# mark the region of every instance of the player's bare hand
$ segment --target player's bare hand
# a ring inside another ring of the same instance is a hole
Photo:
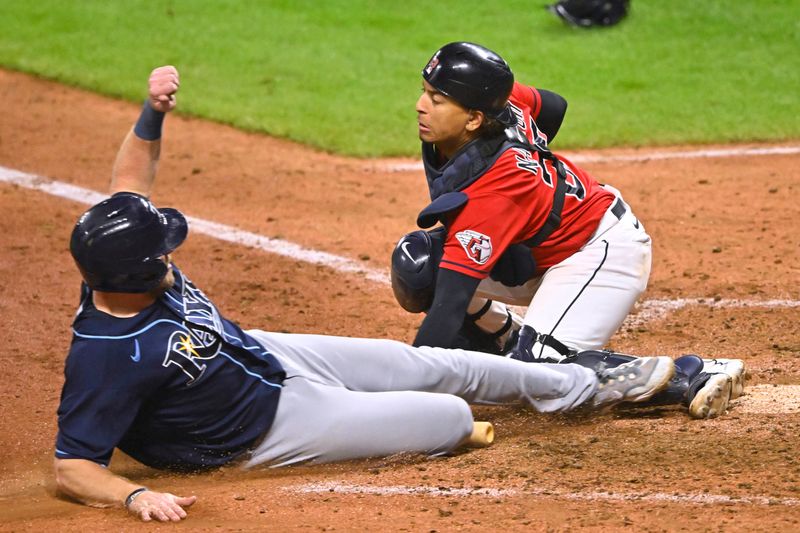
[[[175,108],[176,102],[176,93],[180,85],[178,70],[173,66],[163,66],[157,68],[152,71],[149,79],[149,99],[151,107],[156,110],[162,112],[168,112]]]
[[[179,521],[187,517],[187,512],[183,509],[192,505],[196,500],[196,496],[184,497],[177,496],[169,493],[162,493],[148,490],[142,493],[132,502],[128,508],[130,512],[138,516],[141,520],[146,521],[156,520],[164,522],[169,521]]]

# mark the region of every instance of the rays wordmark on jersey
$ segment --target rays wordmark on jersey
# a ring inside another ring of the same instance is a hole
[[[169,339],[163,366],[176,365],[188,376],[187,386],[194,384],[203,374],[207,367],[202,360],[210,360],[217,356],[221,348],[223,333],[222,321],[217,310],[204,293],[194,286],[188,279],[184,278],[181,297],[185,329],[180,329],[173,332]]]

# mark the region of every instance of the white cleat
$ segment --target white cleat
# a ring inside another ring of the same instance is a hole
[[[731,396],[732,385],[733,381],[730,376],[724,373],[710,374],[701,373],[691,385],[689,393],[690,397],[694,393],[693,397],[689,405],[689,413],[693,418],[700,419],[708,419],[715,418],[727,410]]]
[[[722,373],[726,374],[731,378],[732,382],[730,398],[732,400],[738,398],[743,394],[746,374],[744,362],[739,359],[733,359],[717,358],[715,359],[703,359],[704,365],[702,371],[709,374]]]
[[[607,407],[622,402],[641,402],[647,400],[666,387],[676,372],[673,360],[668,357],[661,356],[659,357],[642,357],[621,365],[603,370],[598,375],[599,384],[593,399],[593,405],[598,408]]]

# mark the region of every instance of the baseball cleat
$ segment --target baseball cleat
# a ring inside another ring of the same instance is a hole
[[[593,406],[598,407],[607,407],[622,402],[641,402],[647,400],[660,391],[664,389],[675,374],[675,366],[673,360],[668,357],[661,356],[659,357],[642,357],[618,366],[606,369],[598,373],[599,384],[593,399]]]
[[[739,359],[732,359],[717,358],[713,359],[703,359],[703,372],[712,374],[717,373],[723,373],[728,375],[732,379],[732,384],[730,398],[732,400],[740,397],[743,393],[745,381],[745,366],[743,361]]]
[[[693,418],[702,419],[708,419],[715,418],[726,411],[731,397],[732,381],[730,376],[724,373],[708,374],[702,372],[690,386],[688,396],[691,400],[689,404],[689,413]]]

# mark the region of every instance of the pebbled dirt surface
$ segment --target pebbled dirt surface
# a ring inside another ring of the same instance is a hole
[[[172,475],[149,470],[118,453],[110,468],[155,489],[200,496],[187,521],[162,527],[198,530],[337,530],[450,531],[459,530],[610,531],[727,531],[800,529],[800,404],[800,315],[798,206],[800,155],[786,155],[595,162],[584,165],[603,181],[620,188],[654,239],[654,270],[645,299],[702,298],[709,302],[735,300],[796,302],[748,307],[691,305],[626,329],[613,339],[612,348],[631,353],[676,355],[689,352],[745,359],[749,371],[748,394],[736,402],[725,416],[709,421],[693,421],[680,409],[620,410],[597,416],[542,416],[520,408],[476,408],[476,418],[493,421],[498,438],[493,446],[438,460],[406,455],[334,465],[243,472],[231,467],[203,475]],[[161,167],[154,196],[155,203],[177,207],[187,214],[347,257],[373,269],[386,269],[392,246],[412,225],[426,197],[421,171],[391,172],[386,162],[340,158],[278,140],[190,118],[171,116],[167,121]],[[7,336],[0,353],[0,531],[132,530],[142,526],[122,510],[89,509],[55,495],[51,464],[63,360],[70,340],[69,325],[77,303],[79,278],[67,250],[68,234],[83,205],[0,181],[0,318]],[[420,318],[400,311],[387,285],[194,234],[176,256],[178,262],[228,316],[250,327],[285,331],[411,339]],[[19,74],[0,71],[0,165],[104,192],[116,149],[138,114],[138,107]],[[594,152],[595,156],[643,155],[656,149]],[[670,147],[667,152],[699,147]]]

